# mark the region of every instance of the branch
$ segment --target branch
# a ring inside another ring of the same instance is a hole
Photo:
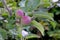
[[[12,15],[12,10],[8,8],[6,1],[7,0],[1,0],[4,7],[5,8],[6,8],[10,15],[11,17]]]

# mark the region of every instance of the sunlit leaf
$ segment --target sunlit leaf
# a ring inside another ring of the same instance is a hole
[[[33,34],[29,34],[29,35],[25,37],[26,39],[35,38],[40,38],[40,36]]]
[[[44,34],[44,30],[43,25],[42,25],[36,21],[34,19],[31,23],[31,25],[32,25],[38,29],[42,34],[43,36]]]

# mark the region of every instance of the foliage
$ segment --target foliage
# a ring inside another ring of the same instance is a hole
[[[19,39],[23,40],[27,40],[31,39],[35,40],[32,38],[38,38],[38,40],[39,40],[39,38],[45,39],[43,37],[47,36],[48,34],[48,37],[51,37],[54,38],[49,40],[56,40],[60,39],[60,18],[59,20],[60,16],[58,16],[59,18],[55,20],[55,16],[58,15],[60,15],[60,11],[59,7],[60,9],[59,5],[56,4],[60,2],[52,2],[52,0],[0,0],[0,40],[10,40],[8,39],[13,40],[13,39],[17,40],[21,40]],[[30,22],[26,25],[25,26],[26,22],[28,22],[29,21]],[[16,11],[18,10],[22,10],[20,11],[19,12],[19,13]],[[25,33],[22,33],[22,31],[23,29],[24,31],[23,32]],[[22,14],[25,16],[20,15]],[[26,15],[26,19],[25,17]],[[46,31],[48,32],[45,32]]]

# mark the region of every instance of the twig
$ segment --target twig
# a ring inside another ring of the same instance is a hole
[[[1,0],[4,7],[5,8],[6,8],[10,15],[8,16],[12,16],[12,10],[8,8],[6,1],[7,0]]]

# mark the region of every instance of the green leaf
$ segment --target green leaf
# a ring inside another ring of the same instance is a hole
[[[8,17],[8,13],[4,13],[6,12],[2,13],[2,15],[5,19],[6,18]]]
[[[55,30],[57,23],[54,21],[50,21],[50,23],[53,27]]]
[[[42,25],[36,21],[34,20],[30,23],[39,30],[42,34],[44,37],[44,30],[43,25]]]
[[[0,2],[0,7],[3,7],[3,5],[1,1]]]
[[[41,0],[40,3],[41,8],[42,7],[46,7],[46,8],[50,6],[51,3],[50,0]]]
[[[26,12],[30,12],[34,10],[39,6],[40,2],[40,0],[26,0],[25,5],[25,7],[20,7]]]
[[[6,26],[7,29],[13,29],[15,26],[13,24],[7,23]]]
[[[35,38],[40,38],[40,36],[33,34],[29,34],[29,35],[25,37],[26,39]]]
[[[49,7],[51,3],[50,4],[49,0],[43,0],[44,4],[43,6],[45,7]]]
[[[42,14],[35,14],[34,13],[35,17],[39,17],[48,19],[54,21],[54,20],[49,14],[45,13],[40,13]]]
[[[50,37],[59,38],[60,38],[60,30],[56,30],[54,31],[49,31],[48,33]]]
[[[5,39],[7,37],[7,33],[4,29],[0,28],[0,32],[1,36]]]
[[[49,16],[54,17],[53,13],[48,13],[48,15],[51,15]]]

